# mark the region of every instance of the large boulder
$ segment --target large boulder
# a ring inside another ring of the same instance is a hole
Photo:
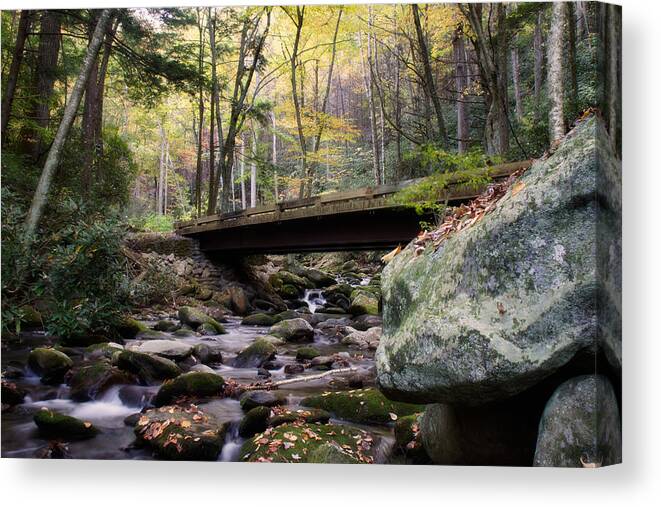
[[[263,338],[259,338],[250,345],[241,351],[236,357],[233,362],[234,367],[241,368],[260,367],[267,361],[275,357],[277,350],[275,346],[268,340]]]
[[[121,369],[137,375],[143,383],[148,384],[177,377],[182,373],[181,369],[171,360],[152,354],[143,353],[129,350],[125,350],[120,352],[116,360],[117,366]]]
[[[425,406],[392,401],[386,398],[377,389],[359,389],[343,392],[325,392],[321,394],[307,397],[300,402],[305,407],[319,408],[332,413],[339,418],[354,422],[366,424],[388,424],[397,420],[399,416],[410,415],[422,411]]]
[[[46,348],[35,348],[30,353],[28,357],[28,365],[32,371],[41,377],[41,381],[46,384],[58,384],[62,383],[65,374],[70,370],[73,365],[73,361],[65,354],[54,349]]]
[[[200,310],[189,306],[184,306],[179,309],[178,314],[181,323],[189,326],[194,329],[197,329],[204,325],[210,326],[218,334],[224,334],[226,329],[217,321]]]
[[[347,326],[348,334],[341,340],[341,344],[357,347],[361,349],[376,349],[378,345],[383,330],[379,327],[374,327],[364,331],[359,331]]]
[[[269,331],[269,334],[283,339],[288,342],[299,342],[312,341],[314,337],[314,331],[311,325],[307,321],[302,318],[294,318],[296,319],[283,320],[272,326]]]
[[[139,333],[148,331],[149,329],[147,325],[133,318],[126,317],[117,328],[117,332],[125,339],[132,339],[136,337]]]
[[[587,375],[573,378],[560,385],[548,401],[539,425],[537,444],[534,457],[534,466],[563,467],[604,466],[620,463],[622,458],[622,447],[620,416],[616,396],[608,379],[600,375]]]
[[[222,448],[225,439],[227,424],[221,424],[212,417],[198,409],[194,404],[188,407],[168,406],[146,411],[139,419],[134,429],[135,434],[139,443],[149,446],[160,459],[171,460],[216,460]]]
[[[251,315],[247,316],[242,320],[241,325],[250,326],[262,326],[269,327],[275,324],[277,320],[275,316],[264,313],[256,313]]]
[[[383,334],[376,356],[379,385],[389,396],[404,400],[474,405],[502,399],[524,391],[572,361],[579,352],[602,349],[615,369],[620,369],[621,261],[621,168],[613,153],[601,121],[591,118],[582,122],[548,159],[536,161],[483,218],[455,232],[437,246],[431,241],[424,247],[411,243],[387,265],[383,273]]]
[[[268,407],[272,407],[285,404],[287,399],[275,395],[271,391],[259,390],[251,390],[245,392],[240,398],[240,406],[246,412],[260,406]]]
[[[198,372],[189,372],[167,381],[163,384],[151,402],[158,407],[172,403],[183,397],[196,399],[217,396],[221,395],[225,384],[223,378],[219,375],[210,373]]]

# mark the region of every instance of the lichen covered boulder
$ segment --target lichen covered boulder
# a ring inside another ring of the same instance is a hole
[[[271,327],[268,333],[289,342],[299,342],[312,341],[314,337],[314,331],[311,325],[307,321],[302,318],[293,318],[295,319],[284,320],[279,322]]]
[[[198,309],[188,306],[183,306],[178,311],[178,315],[181,323],[189,326],[194,329],[199,329],[202,325],[206,325],[215,330],[217,334],[224,334],[226,331],[222,325],[210,316]]]
[[[247,440],[242,447],[240,455],[242,461],[255,462],[297,463],[322,462],[317,450],[326,444],[333,444],[339,447],[345,455],[353,458],[356,463],[373,463],[376,437],[365,431],[348,426],[325,424],[326,425],[304,424],[286,424],[264,431]],[[333,452],[333,462],[345,462],[344,458],[340,461],[337,455]]]
[[[622,458],[621,453],[622,440],[619,410],[614,391],[609,381],[602,375],[587,375],[573,378],[560,385],[547,403],[540,423],[534,459],[534,466],[560,467],[605,466],[620,463]]]
[[[121,369],[137,375],[141,382],[148,384],[177,377],[182,373],[181,369],[171,360],[152,354],[143,353],[134,351],[125,350],[120,352],[117,358],[117,366]]]
[[[431,240],[423,248],[411,243],[388,264],[383,273],[383,334],[376,356],[378,383],[388,396],[403,400],[474,405],[505,399],[526,390],[570,362],[580,352],[602,349],[616,371],[621,365],[620,317],[621,313],[621,184],[620,163],[614,158],[604,126],[593,117],[580,123],[549,158],[537,161],[510,188],[483,218],[454,232],[436,247]]]
[[[212,461],[217,459],[223,445],[227,428],[227,424],[220,423],[211,416],[201,411],[194,404],[187,407],[167,406],[146,411],[138,420],[134,430],[138,443],[149,446],[159,459],[196,461],[203,460]]]
[[[62,383],[65,374],[70,370],[73,365],[73,361],[65,354],[54,349],[46,348],[35,348],[30,353],[28,357],[28,365],[32,371],[41,377],[41,381],[46,384],[57,384]]]
[[[277,350],[275,346],[268,340],[259,338],[239,353],[234,360],[233,365],[238,368],[260,367],[267,361],[275,357]]]
[[[308,361],[320,356],[321,356],[321,352],[317,348],[309,346],[304,346],[298,348],[296,352],[296,359],[299,361]]]
[[[100,431],[89,422],[81,420],[46,408],[43,408],[34,414],[34,421],[38,428],[40,435],[46,438],[54,438],[68,440],[80,440],[94,437]]]
[[[223,378],[219,375],[210,373],[198,372],[191,372],[180,375],[171,380],[165,382],[161,387],[151,402],[158,407],[172,403],[183,397],[196,399],[217,396],[221,395],[225,383]]]
[[[424,406],[393,401],[388,399],[376,389],[357,389],[348,391],[334,392],[325,392],[321,394],[304,398],[301,402],[302,406],[322,409],[332,413],[338,418],[353,422],[369,424],[386,424],[394,422],[401,416],[410,415],[424,410]]]
[[[127,346],[127,350],[149,354],[154,354],[169,359],[177,361],[185,359],[193,353],[194,345],[180,341],[170,340],[154,340],[141,343],[137,342]]]

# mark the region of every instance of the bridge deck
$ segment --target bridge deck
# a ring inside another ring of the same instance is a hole
[[[177,234],[199,238],[202,249],[232,252],[280,252],[322,250],[386,248],[411,240],[418,231],[420,218],[412,210],[392,202],[392,195],[416,180],[393,185],[385,185],[320,195],[309,198],[276,203],[224,214],[208,216],[175,224]],[[460,184],[451,184],[438,202],[456,203],[472,199],[484,190]],[[507,177],[514,172],[530,165],[531,160],[491,166],[489,175],[496,180]],[[316,231],[320,227],[323,231],[323,237]]]

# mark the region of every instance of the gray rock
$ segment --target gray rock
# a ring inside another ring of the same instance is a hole
[[[296,319],[284,320],[272,326],[269,330],[269,334],[279,337],[288,342],[312,341],[314,336],[314,331],[311,325],[305,320],[301,318],[294,318]]]
[[[254,342],[239,353],[234,360],[233,365],[238,368],[260,367],[267,361],[275,357],[277,351],[275,346],[271,343],[263,338],[259,338]]]
[[[484,218],[447,238],[438,248],[430,246],[416,256],[414,244],[408,246],[388,264],[383,273],[384,331],[376,356],[379,386],[390,396],[401,399],[456,404],[480,404],[506,398],[526,390],[571,361],[578,352],[602,347],[615,368],[620,368],[620,282],[619,277],[620,255],[620,163],[614,158],[603,124],[592,117],[573,130],[550,158],[535,162],[516,184]]]
[[[536,449],[534,459],[534,466],[562,467],[579,467],[593,465],[603,466],[621,463],[622,451],[620,416],[617,401],[612,386],[606,377],[599,375],[587,375],[570,379],[558,387],[547,404],[540,422]]]
[[[48,348],[35,348],[30,353],[28,357],[28,365],[32,371],[41,376],[41,381],[46,384],[58,384],[62,382],[65,375],[73,365],[73,361],[65,354],[56,350]]]
[[[149,342],[129,344],[126,349],[142,353],[155,354],[173,360],[181,360],[191,355],[194,346],[190,344],[169,340],[154,340]]]
[[[117,358],[117,366],[122,369],[137,375],[143,383],[148,384],[176,377],[182,373],[181,369],[172,361],[163,357],[151,354],[128,350],[125,350],[120,352]]]
[[[269,391],[257,390],[245,392],[240,398],[240,402],[241,408],[245,411],[249,411],[259,406],[268,407],[272,407],[285,404],[286,400],[278,397]]]

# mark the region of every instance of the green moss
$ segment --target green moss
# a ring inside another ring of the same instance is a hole
[[[174,402],[181,397],[199,398],[217,396],[221,395],[224,384],[224,379],[220,376],[212,373],[196,372],[190,372],[181,375],[171,380],[167,381],[162,385],[152,402],[157,407],[165,405]]]
[[[188,407],[169,406],[147,411],[138,421],[134,429],[138,441],[149,446],[159,458],[167,460],[216,460],[221,450],[225,439],[227,424],[220,424],[215,420],[192,405]]]
[[[361,315],[366,314],[375,315],[379,315],[379,298],[370,292],[363,290],[353,292],[352,294],[351,305],[348,312],[354,315]]]
[[[117,330],[122,338],[127,339],[133,339],[139,333],[144,332],[150,329],[144,324],[132,318],[125,318],[120,325]]]
[[[183,306],[178,311],[178,315],[181,322],[183,324],[189,325],[192,329],[197,329],[205,324],[212,326],[217,334],[225,334],[226,332],[223,326],[217,321],[200,310],[189,306]]]
[[[271,408],[264,406],[260,406],[253,408],[247,412],[241,421],[238,429],[240,437],[248,438],[256,434],[264,431],[268,426],[268,420],[271,413]]]
[[[297,348],[296,357],[297,361],[302,361],[311,360],[317,357],[321,356],[320,351],[314,347],[308,346]]]
[[[99,431],[91,423],[44,408],[38,411],[34,416],[34,421],[38,428],[41,435],[47,438],[60,438],[70,440],[75,440],[91,438],[95,436]]]
[[[292,423],[298,421],[310,424],[317,423],[325,424],[329,421],[331,414],[325,410],[317,409],[305,409],[291,410],[283,408],[273,408],[274,415],[268,420],[268,426],[275,427],[283,424]]]
[[[346,454],[354,458],[356,462],[369,463],[373,462],[373,449],[374,437],[365,431],[346,426],[336,425],[328,425],[300,424],[283,424],[275,428],[270,428],[246,441],[241,449],[241,460],[252,462],[263,461],[285,463],[296,463],[317,462],[321,453],[318,449],[326,444],[335,444]]]
[[[258,313],[247,316],[243,319],[241,323],[242,325],[251,326],[260,326],[269,327],[276,323],[276,319],[273,315],[269,315],[264,313]]]
[[[134,377],[111,365],[106,359],[77,367],[73,370],[68,382],[70,387],[70,395],[72,400],[79,401],[86,401],[94,399],[100,394],[113,385],[133,383]]]
[[[150,383],[174,378],[178,376],[182,373],[181,369],[171,360],[154,355],[132,351],[124,350],[117,357],[117,366],[124,370],[137,375],[143,383]]]
[[[399,417],[423,411],[425,406],[392,401],[388,399],[378,390],[370,388],[339,392],[326,392],[320,395],[305,398],[300,402],[304,406],[323,409],[334,414],[339,418],[354,422],[370,424],[386,424],[391,423]]]
[[[31,351],[28,357],[28,365],[36,374],[40,375],[43,383],[48,384],[58,384],[62,382],[65,375],[73,365],[73,361],[65,354],[56,350],[47,348],[36,348]]]
[[[234,366],[240,368],[255,367],[259,367],[266,361],[273,358],[277,351],[276,347],[271,343],[268,340],[260,338],[239,353],[234,360]]]

